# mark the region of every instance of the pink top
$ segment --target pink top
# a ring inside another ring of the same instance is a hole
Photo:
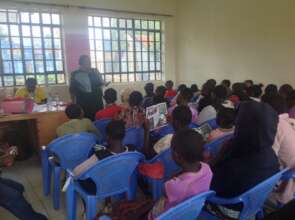
[[[191,105],[190,103],[188,106],[190,108],[192,115],[192,122],[196,123],[198,118],[198,113],[196,109],[192,106]],[[168,109],[168,114],[171,115],[172,115],[173,111],[177,106],[177,105],[173,106]]]
[[[289,110],[289,117],[295,119],[295,106],[293,107]]]
[[[184,173],[170,180],[165,183],[165,189],[167,197],[165,208],[166,210],[172,207],[193,196],[207,191],[210,189],[210,186],[212,178],[212,172],[209,166],[210,165],[204,164],[206,163],[201,162],[201,167],[200,171],[195,173],[191,172]]]
[[[279,159],[282,164],[282,165],[287,166],[291,168],[295,168],[295,119],[290,118],[288,114],[282,114],[279,116],[279,120],[277,132],[273,146],[273,148]]]
[[[212,131],[211,132],[207,140],[209,142],[213,141],[226,135],[231,134],[234,132],[234,128],[230,129],[224,129],[218,128]]]

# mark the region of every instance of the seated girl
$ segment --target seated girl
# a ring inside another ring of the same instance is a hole
[[[96,150],[94,155],[84,162],[76,167],[73,171],[74,175],[77,176],[81,175],[83,173],[97,163],[97,161],[101,160],[110,156],[116,155],[117,154],[126,152],[135,151],[135,148],[132,146],[125,146],[123,145],[123,141],[125,134],[125,129],[124,122],[122,121],[112,121],[107,125],[106,129],[107,141],[107,145],[106,147],[102,146],[98,146]],[[91,194],[95,194],[96,192],[96,187],[93,181],[88,179],[86,180],[80,180],[79,182],[83,188],[89,192]]]
[[[119,120],[123,120],[125,123],[125,127],[128,128],[134,128],[134,127],[138,128],[142,126],[144,122],[144,110],[142,107],[142,105],[143,97],[141,93],[137,91],[133,91],[130,95],[128,101],[128,107],[122,110],[115,118]]]
[[[161,214],[169,209],[190,198],[198,194],[205,192],[209,190],[212,177],[212,173],[210,168],[206,163],[201,162],[204,145],[205,144],[201,135],[193,130],[187,128],[179,131],[175,134],[172,140],[171,146],[172,152],[172,156],[176,163],[182,168],[182,172],[177,175],[173,178],[165,183],[164,190],[165,195],[157,201],[153,208],[149,214],[149,219],[154,219]]]
[[[217,115],[216,121],[219,128],[216,129],[212,131],[211,132],[208,138],[208,142],[211,142],[221,137],[225,136],[234,132],[235,113],[234,107],[231,108],[228,106],[225,107],[224,104],[220,109]]]

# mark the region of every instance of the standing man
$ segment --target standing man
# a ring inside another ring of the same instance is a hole
[[[97,69],[91,68],[91,62],[89,56],[85,55],[81,55],[79,59],[79,64],[80,66],[78,70],[72,72],[70,82],[70,91],[73,103],[75,103],[81,106],[85,114],[85,117],[89,118],[90,120],[94,120],[96,112],[101,109],[103,109],[103,102],[102,98],[103,94],[102,89],[103,86],[107,86],[109,84],[104,81],[101,76]]]

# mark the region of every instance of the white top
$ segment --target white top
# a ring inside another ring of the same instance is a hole
[[[208,121],[216,118],[217,113],[215,109],[212,105],[210,105],[203,108],[203,109],[199,114],[197,120],[197,124],[200,125]]]

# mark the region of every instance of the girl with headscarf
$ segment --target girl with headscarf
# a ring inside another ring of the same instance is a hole
[[[252,101],[248,101],[240,104],[236,122],[236,128],[233,139],[221,150],[219,156],[212,165],[213,172],[214,174],[211,189],[217,192],[217,196],[228,198],[235,197],[245,192],[273,175],[279,171],[279,165],[278,160],[272,148],[275,138],[277,132],[278,118],[277,114],[269,105]],[[218,207],[220,212],[227,215],[228,213],[225,208]],[[236,207],[230,207],[231,209],[238,210],[242,209],[241,205]],[[239,212],[235,214],[233,218],[238,217]]]

